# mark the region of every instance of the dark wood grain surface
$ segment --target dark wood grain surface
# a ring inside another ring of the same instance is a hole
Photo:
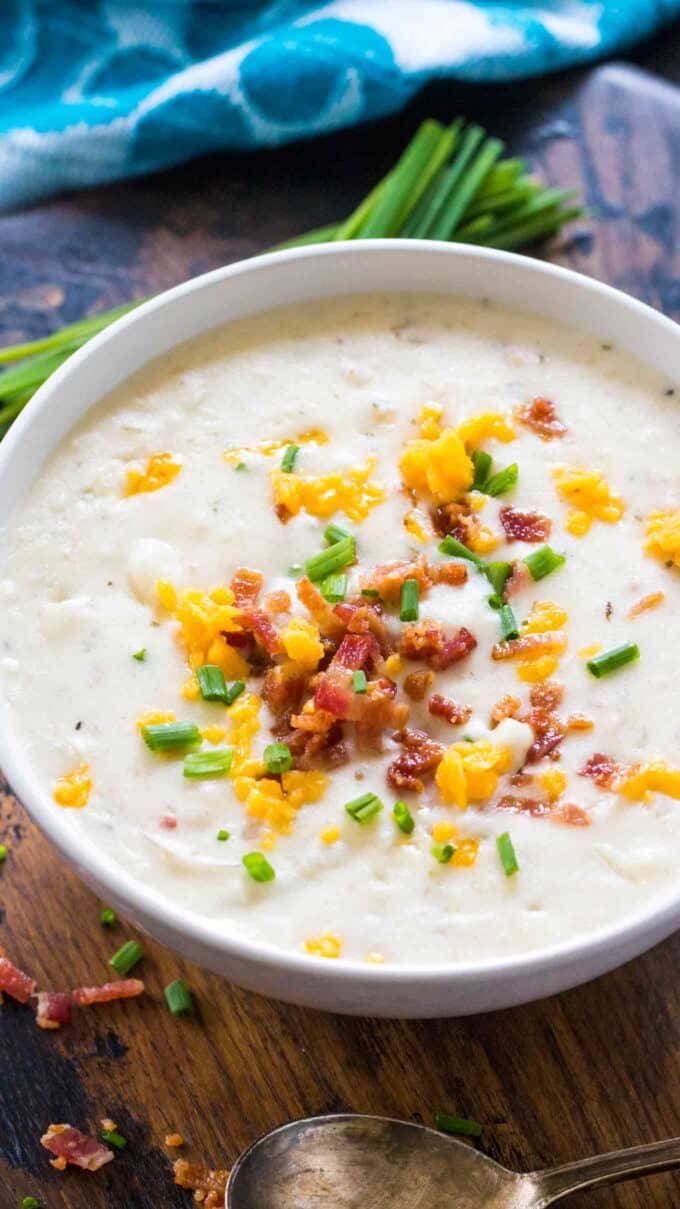
[[[148,1209],[189,1204],[189,1195],[173,1187],[163,1135],[179,1128],[187,1137],[186,1155],[226,1166],[255,1135],[295,1116],[339,1110],[368,1111],[428,1121],[443,1108],[484,1122],[483,1148],[511,1168],[528,1168],[680,1133],[678,936],[618,972],[552,1000],[511,1011],[455,1021],[404,1023],[341,1018],[283,1006],[240,991],[151,945],[144,970],[150,993],[143,1001],[91,1009],[58,1034],[38,1031],[30,1010],[6,1002],[0,1020],[0,1209],[11,1209],[32,1193],[47,1207]],[[460,110],[487,122],[555,182],[580,188],[594,211],[565,247],[550,250],[551,257],[625,289],[680,318],[678,162],[680,158],[680,103],[673,87],[628,67],[611,68],[497,89],[433,88],[405,114],[375,126],[282,151],[208,159],[156,177],[69,197],[24,213],[0,217],[0,330],[7,341],[44,333],[61,323],[127,299],[148,294],[346,213],[394,158],[421,115],[448,117]],[[130,932],[122,923],[112,933],[99,928],[99,903],[64,867],[7,790],[0,800],[0,838],[11,851],[0,873],[0,943],[46,987],[58,988],[106,978],[106,958]],[[114,1163],[95,1175],[53,1172],[37,1139],[49,1121],[66,1121],[91,1129],[104,1116],[112,1116],[130,1142]],[[667,1177],[573,1198],[573,1209],[678,1209],[680,1181]],[[180,974],[191,984],[201,1009],[195,1019],[174,1021],[164,1007],[161,988]],[[654,52],[671,64],[666,38]]]

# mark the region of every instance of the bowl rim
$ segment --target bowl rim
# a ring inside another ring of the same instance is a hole
[[[30,756],[10,727],[0,725],[0,766],[9,785],[30,816],[78,875],[89,874],[132,919],[144,918],[144,928],[174,937],[163,942],[173,946],[175,936],[201,948],[200,962],[209,953],[290,974],[310,975],[313,970],[315,982],[330,984],[341,978],[353,979],[365,989],[408,983],[433,984],[487,982],[503,976],[533,977],[578,960],[586,966],[588,958],[608,946],[630,949],[641,936],[669,934],[674,917],[680,924],[680,888],[658,896],[630,916],[585,935],[504,958],[476,961],[416,964],[396,961],[382,965],[344,957],[335,962],[316,962],[312,956],[220,930],[220,923],[176,907],[172,900],[151,889],[86,839],[55,806],[48,790],[31,770]],[[368,241],[323,243],[270,252],[229,264],[192,278],[143,302],[96,335],[75,353],[38,389],[0,444],[0,486],[18,446],[22,445],[50,407],[52,394],[64,382],[78,374],[82,365],[97,357],[129,327],[143,325],[148,317],[166,306],[218,282],[253,273],[263,273],[280,263],[340,256],[361,256],[369,261],[387,252],[413,256],[424,252],[480,262],[488,266],[508,264],[532,276],[548,277],[557,285],[566,282],[658,325],[680,343],[680,325],[650,306],[605,283],[553,263],[501,250],[436,241],[380,239]],[[80,414],[79,420],[109,392],[110,386]],[[63,437],[50,441],[48,455],[52,454]],[[265,305],[247,313],[256,315],[274,307]],[[382,292],[378,284],[372,289],[348,292]],[[0,697],[0,710],[6,710],[7,702]],[[161,354],[154,352],[148,362]]]

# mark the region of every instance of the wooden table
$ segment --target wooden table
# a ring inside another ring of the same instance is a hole
[[[295,1116],[342,1110],[377,1112],[428,1122],[443,1108],[484,1122],[483,1148],[511,1168],[527,1168],[680,1133],[680,1081],[678,1077],[680,936],[617,972],[552,1000],[511,1011],[455,1021],[405,1023],[341,1018],[283,1006],[234,989],[152,945],[144,970],[150,993],[145,1000],[82,1012],[61,1033],[43,1033],[35,1027],[32,1011],[7,1002],[0,1021],[0,1209],[13,1209],[27,1193],[41,1197],[46,1207],[148,1209],[189,1204],[189,1196],[173,1187],[163,1135],[179,1128],[189,1141],[185,1154],[226,1166],[256,1135]],[[277,152],[209,159],[159,176],[69,198],[0,220],[0,323],[7,341],[25,337],[135,295],[142,296],[346,213],[391,162],[420,117],[429,112],[446,119],[460,109],[487,122],[516,149],[527,151],[548,178],[580,189],[597,214],[555,258],[610,282],[679,317],[677,165],[680,148],[680,108],[674,89],[630,69],[613,67],[510,88],[460,90],[439,85],[399,117],[372,127]],[[47,987],[71,986],[106,976],[106,959],[129,930],[122,924],[111,933],[99,927],[99,903],[65,868],[7,791],[0,801],[0,837],[11,850],[0,876],[0,944]],[[65,1120],[86,1128],[111,1115],[129,1140],[127,1150],[98,1175],[53,1172],[37,1139],[49,1121]],[[668,1177],[573,1199],[574,1209],[678,1209],[680,1183]],[[163,1005],[162,987],[177,976],[187,977],[201,1008],[196,1019],[175,1021]]]

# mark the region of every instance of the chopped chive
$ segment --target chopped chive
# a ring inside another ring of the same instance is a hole
[[[292,755],[289,747],[286,743],[278,742],[274,742],[266,747],[263,754],[263,758],[266,768],[269,773],[277,775],[282,774],[290,770],[292,766]]]
[[[518,465],[514,463],[493,475],[486,481],[482,489],[485,494],[492,497],[497,497],[503,495],[517,484],[518,478]]]
[[[185,778],[199,778],[218,777],[226,775],[230,770],[233,758],[233,750],[229,748],[216,748],[209,750],[189,753],[184,757],[183,774]]]
[[[281,470],[285,473],[290,473],[294,470],[295,464],[300,447],[296,444],[290,444],[287,448],[284,453],[281,464]]]
[[[526,565],[534,581],[539,581],[552,572],[563,566],[566,561],[565,556],[557,554],[549,545],[545,545],[524,559]]]
[[[133,654],[132,657],[137,661],[141,662],[146,660],[147,648],[142,648]]]
[[[486,452],[481,450],[477,450],[472,453],[472,459],[474,470],[474,476],[472,485],[472,489],[482,491],[491,471],[492,465],[492,457]]]
[[[435,1119],[437,1128],[441,1131],[448,1133],[474,1137],[479,1137],[482,1133],[482,1128],[480,1124],[473,1120],[463,1118],[453,1115],[438,1113]]]
[[[105,927],[111,927],[116,921],[116,917],[114,911],[110,908],[106,907],[101,909],[100,918],[100,924]]]
[[[487,599],[489,606],[495,610],[499,610],[503,607],[504,603],[503,598],[495,594],[491,594]]]
[[[639,659],[640,655],[639,646],[635,643],[627,642],[619,646],[595,656],[587,661],[587,669],[597,678],[601,678],[626,665]]]
[[[343,569],[355,560],[355,542],[353,536],[346,536],[339,539],[326,549],[308,559],[305,565],[306,574],[312,582],[317,582],[323,580],[328,576]]]
[[[8,854],[8,850],[5,844],[0,844],[0,863],[3,863],[7,858]]]
[[[353,673],[352,682],[354,692],[360,694],[365,694],[367,691],[367,680],[365,672],[360,668]]]
[[[435,843],[431,848],[431,854],[438,863],[445,864],[449,863],[455,853],[456,847],[449,843]]]
[[[246,686],[244,681],[240,680],[236,680],[229,685],[226,692],[225,702],[228,706],[232,705],[237,698],[245,691]]]
[[[334,523],[329,523],[324,532],[324,539],[328,545],[332,545],[352,536],[348,531]]]
[[[168,751],[186,748],[200,743],[201,739],[200,733],[196,725],[190,722],[168,722],[141,726],[141,733],[145,743],[151,751]]]
[[[331,603],[337,603],[345,600],[348,582],[348,577],[346,573],[336,573],[328,576],[320,583],[319,589],[324,599]]]
[[[30,1195],[23,1198],[21,1202],[22,1209],[42,1209],[41,1202],[33,1196]]]
[[[510,835],[506,832],[498,836],[496,841],[498,853],[505,873],[508,877],[513,875],[519,871],[519,866]]]
[[[248,873],[255,881],[263,883],[271,881],[275,879],[275,871],[266,858],[262,853],[255,851],[243,856],[242,861],[245,868]]]
[[[373,793],[369,792],[345,804],[345,810],[356,822],[363,824],[369,821],[378,815],[383,810],[383,802]]]
[[[442,541],[438,547],[440,552],[468,560],[474,563],[480,568],[484,568],[484,562],[479,556],[459,541],[449,534]]]
[[[202,699],[208,701],[218,701],[226,704],[227,694],[227,687],[222,669],[216,665],[205,664],[197,669],[196,674]]]
[[[234,466],[234,470],[238,472],[243,471],[247,469],[246,463],[241,461]]]
[[[190,991],[186,985],[182,980],[177,980],[165,987],[164,992],[167,1003],[173,1016],[178,1017],[188,1016],[194,1014],[194,1005],[192,996]]]
[[[400,620],[403,622],[413,622],[417,620],[419,615],[419,582],[415,579],[406,579],[401,586],[400,601]]]
[[[412,833],[415,827],[415,822],[407,805],[404,801],[400,800],[395,803],[392,813],[399,830],[408,836]]]
[[[100,1135],[102,1140],[117,1149],[122,1149],[126,1147],[127,1143],[127,1139],[115,1130],[103,1130]]]
[[[288,574],[290,578],[295,578],[302,574],[304,569],[302,564],[297,563],[291,564],[288,568]]]
[[[380,594],[378,590],[372,589],[361,589],[361,596],[367,599],[373,599],[371,600],[379,599]]]
[[[216,837],[219,842],[226,842],[230,837],[230,832],[225,829],[220,829],[218,832]]]
[[[501,641],[507,641],[519,638],[519,629],[515,615],[511,607],[506,604],[502,604],[499,610],[499,617],[501,628]]]
[[[141,945],[136,941],[127,941],[110,959],[108,964],[123,976],[129,972],[144,956],[144,951]]]
[[[512,563],[501,561],[494,561],[486,564],[485,573],[497,596],[502,598],[506,583],[512,571]]]

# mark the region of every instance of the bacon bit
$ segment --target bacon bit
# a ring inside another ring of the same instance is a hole
[[[526,788],[529,786],[534,784],[535,779],[534,775],[523,772],[518,772],[513,774],[509,777],[509,781],[512,786],[516,788]]]
[[[276,718],[287,717],[300,709],[308,681],[308,676],[298,670],[294,664],[283,664],[274,666],[267,670],[264,678],[262,696],[266,704]]]
[[[279,634],[269,618],[263,611],[249,608],[240,613],[239,622],[244,628],[252,633],[256,640],[265,650],[270,655],[274,656],[283,653],[283,645]]]
[[[0,993],[5,993],[20,1003],[26,1003],[31,995],[35,993],[37,986],[36,981],[12,964],[0,951]]]
[[[318,677],[314,700],[315,707],[333,714],[337,718],[359,722],[371,727],[400,729],[406,722],[408,715],[408,704],[395,702],[397,686],[393,681],[383,677],[369,681],[365,695],[352,692],[350,674],[338,667]]]
[[[551,821],[559,824],[580,827],[586,827],[591,825],[591,819],[587,811],[581,806],[577,804],[569,802],[562,802],[553,806],[551,813]]]
[[[550,534],[552,523],[548,517],[535,511],[524,512],[516,510],[509,506],[504,506],[499,513],[499,519],[509,542],[522,541],[529,543],[537,543],[546,541]]]
[[[539,653],[551,654],[562,653],[566,646],[566,640],[563,634],[551,632],[525,634],[516,639],[495,644],[492,650],[492,657],[495,661],[511,659],[518,655],[523,656]]]
[[[174,1181],[177,1186],[194,1191],[194,1200],[204,1205],[204,1209],[217,1209],[225,1203],[226,1190],[230,1171],[217,1169],[213,1170],[198,1164],[193,1164],[184,1159],[176,1159],[173,1165]]]
[[[540,436],[541,440],[548,441],[564,436],[568,430],[557,414],[554,403],[546,398],[542,397],[536,397],[531,401],[523,404],[515,410],[515,418]]]
[[[394,644],[383,619],[382,606],[378,601],[369,603],[362,601],[361,603],[347,602],[336,605],[334,611],[336,615],[350,633],[361,634],[372,633],[379,645],[380,652],[384,655],[389,655],[394,648]]]
[[[63,1161],[87,1170],[95,1171],[114,1159],[114,1152],[95,1139],[90,1137],[68,1124],[50,1124],[47,1131],[40,1139],[42,1146]]]
[[[605,608],[605,616],[607,620],[610,620],[613,614],[613,606],[611,601],[607,601]]]
[[[335,612],[333,608],[324,598],[321,593],[308,578],[304,577],[296,583],[296,591],[299,601],[308,611],[317,625],[321,633],[334,640],[340,640],[344,633],[345,626]]]
[[[516,596],[533,582],[529,571],[526,565],[523,561],[514,562],[512,571],[506,582],[503,595],[506,600],[510,600]]]
[[[164,1141],[165,1145],[170,1148],[179,1148],[185,1144],[184,1136],[181,1133],[177,1132],[176,1133],[166,1134]]]
[[[66,1169],[67,1165],[67,1160],[63,1157],[60,1157],[49,1160],[50,1165],[56,1170],[62,1172]]]
[[[69,994],[56,992],[38,992],[37,999],[36,1023],[40,1028],[50,1030],[57,1029],[69,1022],[71,1001]]]
[[[434,654],[431,660],[432,666],[437,670],[444,670],[456,663],[461,661],[471,654],[478,644],[476,639],[465,627],[461,627],[457,634],[452,638],[446,641],[440,651]]]
[[[316,708],[313,701],[309,701],[302,712],[291,717],[291,726],[295,729],[311,733],[325,734],[337,721],[336,716],[328,711]]]
[[[494,803],[495,809],[511,811],[517,813],[527,814],[533,817],[544,817],[551,813],[551,808],[545,800],[506,794]]]
[[[625,768],[612,757],[602,753],[594,753],[579,771],[579,775],[590,778],[600,787],[606,789],[614,788],[615,783],[625,772]]]
[[[576,731],[583,730],[588,730],[593,728],[594,724],[593,720],[580,713],[573,713],[568,716],[566,721],[567,729]]]
[[[466,544],[471,524],[473,520],[469,503],[451,502],[440,506],[432,511],[432,521],[436,532],[441,538],[449,535]]]
[[[101,1118],[100,1121],[100,1125],[102,1129],[107,1131],[114,1132],[118,1131],[118,1124],[113,1119],[109,1118]]]
[[[430,576],[428,566],[425,557],[421,556],[416,559],[405,561],[397,561],[381,565],[375,568],[371,575],[362,578],[361,585],[363,590],[378,591],[381,599],[389,603],[395,603],[399,602],[402,585],[408,579],[415,579],[418,583],[421,598],[428,591],[433,582]]]
[[[275,614],[285,613],[291,610],[291,599],[289,593],[284,590],[277,590],[271,592],[265,596],[263,604],[266,611]]]
[[[331,714],[336,718],[349,718],[352,697],[358,695],[353,693],[349,676],[342,674],[338,671],[333,673],[325,673],[320,676],[315,690],[314,703],[316,710]]]
[[[565,735],[565,726],[556,720],[553,715],[553,720],[544,723],[534,722],[534,729],[537,736],[528,751],[526,757],[526,763],[535,763],[547,756],[551,758],[556,758],[556,752],[559,745],[563,742]]]
[[[521,707],[521,700],[518,698],[509,694],[503,696],[492,708],[490,719],[490,724],[492,728],[498,725],[506,718],[513,717]]]
[[[159,818],[158,824],[160,828],[171,830],[176,829],[179,821],[174,816],[164,815]]]
[[[262,573],[242,567],[236,569],[231,580],[230,586],[235,598],[235,604],[240,608],[245,609],[254,607],[262,588],[263,578]]]
[[[404,625],[399,646],[399,651],[406,659],[427,661],[443,649],[445,638],[443,626],[439,621],[426,618],[416,623]]]
[[[363,668],[377,645],[374,635],[348,633],[343,638],[332,660],[332,665],[340,665],[351,670],[357,670]]]
[[[632,620],[645,612],[655,608],[663,602],[666,594],[662,591],[658,591],[645,596],[630,608],[627,615],[628,620]]]
[[[549,712],[554,712],[562,701],[564,694],[564,686],[558,682],[549,680],[539,684],[534,685],[530,692],[530,703],[533,708]]]
[[[434,583],[440,583],[445,585],[458,587],[464,584],[468,578],[468,571],[465,565],[460,562],[450,562],[436,566],[430,566],[429,571]]]
[[[472,706],[461,706],[448,697],[435,693],[430,698],[428,705],[428,712],[434,716],[441,717],[452,725],[459,725],[468,721],[472,714]]]
[[[422,701],[434,681],[434,676],[433,672],[424,670],[410,673],[404,679],[403,686],[405,693],[413,700],[418,701]]]
[[[74,1003],[79,1006],[86,1006],[136,997],[142,994],[146,988],[143,981],[136,979],[124,979],[95,986],[75,988],[72,993]]]
[[[412,729],[403,729],[393,736],[396,741],[403,745],[404,749],[400,754],[388,767],[387,778],[389,785],[398,790],[407,790],[422,792],[424,788],[421,777],[426,774],[435,770],[444,753],[444,747],[430,738],[425,732]]]

